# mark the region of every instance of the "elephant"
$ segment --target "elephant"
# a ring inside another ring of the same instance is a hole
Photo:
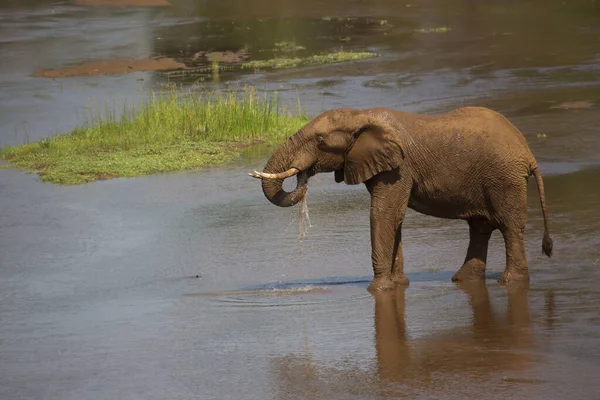
[[[353,185],[364,183],[371,197],[370,214],[371,257],[374,276],[368,287],[369,292],[389,290],[398,284],[407,285],[402,249],[402,225],[407,208],[434,217],[466,220],[469,227],[469,244],[463,264],[452,277],[452,281],[484,280],[489,238],[496,228],[502,233],[505,245],[506,266],[498,281],[503,285],[513,281],[530,281],[524,245],[527,187],[529,176],[535,176],[544,222],[542,249],[544,254],[551,258],[553,244],[548,228],[548,220],[542,175],[524,136],[506,117],[490,109],[482,107],[462,107],[441,114],[427,115],[404,112],[384,107],[366,109],[338,108],[323,112],[305,125],[277,148],[266,163],[262,172],[254,171],[249,175],[261,179],[264,196],[276,206],[287,207],[297,204],[306,194],[309,177],[322,172],[334,172],[335,181]],[[289,192],[283,189],[283,180],[296,175],[296,188]]]

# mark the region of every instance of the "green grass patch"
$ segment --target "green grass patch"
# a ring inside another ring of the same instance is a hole
[[[368,52],[349,52],[342,51],[323,55],[316,55],[300,58],[276,58],[268,60],[260,60],[245,62],[241,64],[241,69],[280,69],[307,66],[336,63],[377,57],[378,53]]]
[[[108,112],[104,118],[93,116],[83,125],[64,135],[57,135],[32,143],[0,149],[0,158],[7,160],[14,166],[38,173],[43,181],[59,184],[72,185],[103,179],[140,176],[155,173],[196,169],[204,166],[221,164],[235,157],[242,147],[258,142],[276,142],[288,137],[310,120],[298,110],[295,115],[282,109],[275,94],[260,96],[254,91],[201,94],[188,92],[183,93],[172,90],[166,93],[151,94],[140,107],[125,106],[118,119],[115,112]]]

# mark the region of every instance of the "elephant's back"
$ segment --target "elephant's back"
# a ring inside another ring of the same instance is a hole
[[[505,116],[493,110],[483,107],[462,107],[443,114],[427,116],[422,119],[424,123],[430,126],[437,126],[437,130],[442,131],[454,129],[460,131],[465,135],[483,139],[488,139],[498,144],[502,144],[528,147],[525,137]]]
[[[464,107],[442,114],[422,117],[414,122],[415,132],[424,138],[430,137],[432,141],[432,146],[438,146],[439,142],[443,143],[443,147],[453,152],[471,152],[481,157],[492,157],[504,162],[514,162],[520,160],[531,163],[533,156],[523,134],[503,115],[485,107]]]
[[[501,115],[485,108],[467,107],[444,114],[422,118],[414,122],[413,127],[414,136],[406,151],[410,169],[414,175],[413,208],[430,215],[448,218],[464,218],[474,215],[489,217],[487,207],[490,193],[499,188],[504,191],[510,191],[519,186],[526,185],[526,178],[530,172],[530,167],[535,161],[521,133]],[[448,214],[426,212],[430,210],[450,210]]]

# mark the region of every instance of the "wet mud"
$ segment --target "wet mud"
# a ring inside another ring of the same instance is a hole
[[[0,169],[0,398],[91,399],[122,398],[166,399],[285,399],[308,398],[347,399],[595,399],[600,391],[600,234],[600,112],[599,16],[596,6],[586,0],[552,4],[540,1],[500,4],[454,1],[358,2],[176,1],[172,7],[135,7],[153,2],[103,2],[133,7],[75,7],[71,4],[32,0],[0,4],[0,56],[7,61],[0,65],[0,145],[16,144],[71,130],[88,114],[101,115],[107,107],[118,110],[124,102],[143,101],[138,93],[178,83],[190,90],[252,85],[268,93],[277,92],[281,104],[291,109],[300,100],[304,111],[313,115],[327,108],[388,106],[414,112],[435,113],[466,105],[481,105],[502,112],[524,133],[543,174],[555,253],[550,260],[540,252],[543,224],[536,187],[530,181],[525,242],[531,277],[529,285],[500,286],[495,282],[504,267],[504,245],[500,233],[491,236],[486,282],[459,286],[449,280],[464,259],[468,243],[467,223],[427,217],[409,210],[403,226],[404,255],[409,287],[372,296],[366,290],[372,276],[369,223],[370,198],[364,187],[335,184],[332,174],[317,175],[309,181],[310,224],[299,241],[300,208],[282,209],[270,204],[247,172],[261,167],[275,148],[261,145],[249,148],[231,166],[132,179],[112,179],[75,187],[55,187],[14,169]],[[175,77],[142,67],[156,58],[200,68],[218,63],[340,50],[340,46],[380,52],[378,59],[269,73],[221,73],[219,83],[201,75]],[[57,65],[77,79],[32,79],[32,73]],[[89,65],[87,60],[118,60],[113,66]],[[142,62],[135,75],[126,74],[134,59]]]
[[[192,67],[200,62],[210,63],[215,62],[227,64],[237,64],[249,58],[247,51],[240,50],[235,52],[231,51],[214,52],[201,51],[194,54],[190,60],[191,67],[184,63],[167,57],[158,57],[143,59],[113,59],[88,61],[83,63],[50,69],[39,69],[34,72],[34,77],[53,78],[51,79],[62,78],[92,76],[113,75],[124,74],[136,72],[168,71],[181,70],[187,70],[191,73],[199,69]]]
[[[76,65],[61,67],[53,69],[39,69],[35,71],[34,76],[46,78],[63,78],[89,76],[96,76],[131,73],[142,71],[161,71],[185,68],[185,64],[181,63],[169,58],[153,58],[151,59],[111,60],[107,60],[91,61]]]

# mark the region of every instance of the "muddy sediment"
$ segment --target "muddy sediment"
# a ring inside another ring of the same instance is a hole
[[[172,6],[172,4],[165,0],[75,0],[75,4],[79,5],[90,6],[100,6],[123,7],[157,7]]]
[[[205,58],[209,61],[213,62],[214,61],[224,63],[239,63],[249,58],[249,54],[247,50],[241,49],[237,51],[219,51],[215,52],[201,51],[198,52],[193,55],[192,60],[196,61]]]
[[[148,58],[144,59],[127,59],[99,60],[91,61],[80,64],[50,69],[39,69],[34,72],[34,77],[54,78],[107,75],[120,74],[142,71],[158,71],[171,70],[185,68],[185,64],[170,58]]]
[[[554,109],[585,109],[590,108],[594,106],[594,102],[587,100],[582,100],[584,101],[579,101],[565,102],[555,105],[550,108]]]
[[[205,74],[220,70],[247,69],[272,69],[291,68],[314,65],[347,62],[365,58],[369,58],[379,56],[375,53],[359,52],[346,52],[342,51],[323,55],[315,55],[303,58],[275,58],[268,60],[245,61],[250,57],[246,49],[234,51],[221,51],[215,52],[201,51],[197,52],[190,58],[185,58],[188,64],[165,57],[155,57],[143,59],[120,59],[94,60],[72,65],[49,69],[39,69],[34,72],[35,77],[55,78],[83,76],[93,76],[117,74],[122,74],[139,71],[162,71],[185,70],[187,74],[201,73]],[[212,65],[206,66],[209,61]],[[228,64],[222,67],[221,64]]]
[[[136,59],[118,59],[94,60],[78,64],[49,69],[39,69],[35,71],[34,77],[55,78],[110,75],[122,74],[140,71],[163,71],[189,68],[183,63],[170,58],[162,57],[152,57],[154,58]],[[249,56],[246,50],[230,51],[215,52],[201,51],[193,55],[192,61],[204,60],[206,62],[216,61],[222,63],[230,63],[234,64],[246,60]]]

